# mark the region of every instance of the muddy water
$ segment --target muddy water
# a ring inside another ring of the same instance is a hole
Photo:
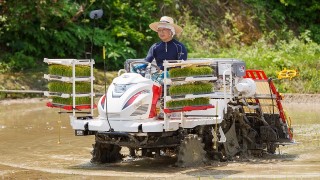
[[[215,163],[211,166],[206,166],[195,168],[178,168],[173,166],[175,159],[173,158],[127,160],[120,163],[105,165],[96,165],[90,163],[90,157],[91,145],[94,141],[94,136],[79,137],[75,137],[69,123],[68,114],[59,114],[59,109],[53,109],[45,106],[46,100],[36,99],[31,100],[7,101],[0,101],[0,178],[5,179],[114,179],[142,179],[158,179],[162,178],[171,179],[208,179],[221,178],[225,179],[250,178],[261,179],[265,178],[290,179],[299,179],[303,178],[314,179],[320,179],[320,117],[319,104],[295,103],[285,104],[287,114],[291,116],[294,134],[297,144],[293,146],[280,147],[276,155],[267,155],[262,158],[257,158],[239,162]]]

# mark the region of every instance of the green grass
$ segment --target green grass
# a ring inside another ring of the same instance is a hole
[[[209,104],[209,98],[194,98],[196,99],[191,99],[177,100],[173,100],[166,102],[166,106],[169,108],[176,108],[188,106],[192,106],[207,105]]]
[[[52,97],[52,102],[54,103],[67,105],[71,105],[73,104],[73,100],[72,97],[68,98],[54,97]],[[91,101],[90,97],[76,97],[76,105],[80,105],[89,104],[91,103]]]
[[[52,64],[54,65],[49,65],[48,72],[49,70],[49,74],[54,75],[56,75],[68,77],[72,77],[72,66],[68,66],[60,65]],[[77,66],[75,67],[76,73],[75,75],[78,77],[87,77],[91,75],[90,71],[90,67],[88,66]]]
[[[246,69],[253,69],[264,70],[267,76],[274,79],[275,84],[279,91],[285,93],[320,93],[320,45],[310,40],[306,31],[298,37],[291,36],[286,40],[279,40],[272,43],[273,37],[270,33],[269,37],[264,37],[250,46],[240,45],[233,44],[230,48],[219,48],[217,52],[211,53],[205,50],[197,50],[195,53],[189,52],[189,58],[233,58],[240,59],[246,62]],[[277,80],[277,73],[284,69],[284,68],[297,70],[299,75],[291,80],[285,79]]]
[[[194,76],[211,75],[213,74],[213,69],[211,67],[205,66],[200,67],[194,66],[188,66],[190,67],[178,68],[174,68],[169,70],[169,74],[170,78],[181,77]]]
[[[213,86],[213,84],[212,83],[196,82],[195,83],[191,83],[179,85],[174,85],[170,86],[169,91],[170,95],[173,96],[177,95],[192,94],[201,94],[208,93],[212,92]]]
[[[70,93],[68,94],[72,93],[72,83],[69,83],[54,81],[48,83],[48,87],[49,91],[53,92]],[[76,93],[87,93],[91,92],[91,87],[90,83],[84,82],[76,82],[76,88],[75,86]]]

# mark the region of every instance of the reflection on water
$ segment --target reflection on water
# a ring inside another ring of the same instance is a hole
[[[5,137],[10,139],[15,137],[19,137],[24,140],[29,137],[38,137],[36,138],[45,137],[58,138],[58,131],[61,125],[61,134],[62,138],[67,137],[74,140],[79,139],[82,141],[92,138],[82,137],[74,137],[74,132],[69,123],[69,114],[59,114],[60,109],[54,108],[49,108],[45,106],[47,100],[42,100],[36,99],[34,100],[21,100],[21,102],[0,102],[0,128],[1,138]],[[313,104],[286,103],[284,106],[286,112],[291,118],[295,133],[300,133],[299,127],[307,125],[307,128],[310,124],[309,130],[312,127],[317,128],[317,126],[312,126],[312,124],[320,124],[320,112],[318,106]],[[15,143],[19,144],[17,139]],[[61,124],[58,123],[60,120]]]
[[[40,171],[44,169],[48,172],[53,168],[69,169],[76,166],[81,167],[81,164],[88,164],[91,157],[90,153],[94,140],[94,136],[78,137],[74,136],[74,132],[71,127],[69,121],[69,114],[59,114],[59,109],[49,108],[45,106],[47,100],[38,100],[23,101],[16,103],[8,103],[4,101],[0,101],[0,157],[2,165],[18,167],[35,167]],[[298,163],[297,167],[299,170],[299,163],[305,163],[312,167],[319,168],[320,160],[320,112],[317,106],[310,104],[292,104],[284,104],[285,109],[292,120],[292,126],[294,129],[294,137],[299,144],[292,146],[281,147],[281,153],[290,154],[300,158],[293,163]],[[236,170],[239,167],[242,172],[241,166],[231,167]],[[166,169],[161,173],[167,173]],[[59,135],[61,142],[59,145]],[[58,172],[59,170],[53,171]]]
[[[51,108],[46,107],[46,100],[31,100],[29,101],[23,101],[20,103],[10,103],[0,102],[0,128],[0,139],[1,141],[0,146],[1,152],[0,157],[2,162],[11,162],[15,161],[23,163],[29,162],[41,164],[45,167],[50,165],[46,161],[52,159],[51,164],[57,163],[61,165],[60,160],[57,156],[51,156],[56,154],[68,156],[74,161],[66,161],[61,164],[65,164],[86,161],[87,163],[90,159],[90,153],[91,145],[94,140],[94,136],[82,137],[75,137],[69,122],[69,114],[59,114],[59,109]],[[60,135],[61,144],[58,143]],[[61,124],[57,123],[61,120]]]

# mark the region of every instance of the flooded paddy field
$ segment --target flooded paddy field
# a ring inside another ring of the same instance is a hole
[[[295,145],[280,147],[275,155],[266,155],[260,158],[254,158],[243,161],[225,162],[217,162],[210,165],[194,168],[179,168],[174,166],[175,159],[167,157],[156,159],[149,158],[129,160],[118,162],[120,163],[99,165],[90,163],[92,146],[95,136],[76,137],[69,123],[69,114],[59,114],[59,109],[45,107],[47,99],[25,99],[23,100],[12,100],[0,101],[0,178],[5,179],[129,179],[242,179],[265,179],[269,178],[284,179],[320,179],[320,99],[313,102],[307,101],[286,101],[284,104],[287,114],[291,117],[294,130],[294,138],[298,144]]]

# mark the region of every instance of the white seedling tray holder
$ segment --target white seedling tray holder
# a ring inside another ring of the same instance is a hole
[[[72,97],[73,99],[72,108],[73,106],[73,116],[76,116],[76,104],[77,106],[75,99],[77,97],[91,97],[91,101],[90,106],[91,104],[90,112],[92,117],[93,116],[94,104],[94,97],[95,95],[93,89],[93,82],[95,79],[93,73],[93,66],[96,62],[92,59],[52,59],[44,58],[44,62],[50,64],[56,64],[68,66],[72,66],[72,77],[66,77],[47,74],[44,75],[44,78],[48,80],[54,80],[64,82],[69,82],[73,84],[72,94],[68,94],[51,92],[46,91],[44,94],[46,96],[58,96],[63,98],[67,98]],[[76,77],[75,70],[76,65],[81,65],[90,66],[90,73],[91,71],[90,77]],[[90,82],[91,86],[91,92],[86,94],[77,93],[75,87],[75,83],[78,82]]]

